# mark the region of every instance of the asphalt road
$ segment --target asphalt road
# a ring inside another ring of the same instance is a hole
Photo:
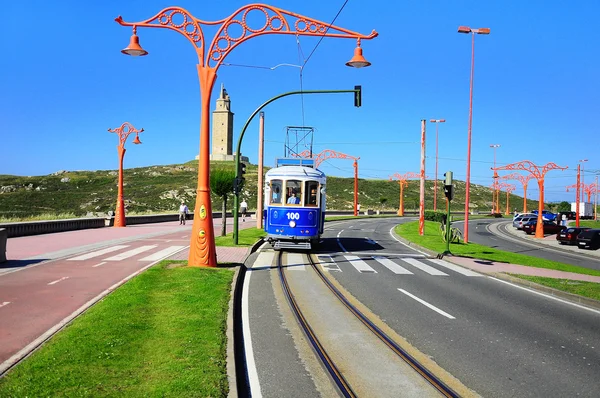
[[[520,238],[506,231],[507,228],[513,228],[511,224],[501,219],[478,219],[470,221],[469,236],[469,241],[501,250],[508,251],[560,262],[592,269],[600,270],[600,258],[592,255],[583,250],[573,253],[560,246],[555,248],[542,244]],[[498,224],[497,230],[498,234],[490,232],[490,225]],[[462,230],[465,222],[458,222],[452,224]]]
[[[464,275],[430,260],[395,240],[389,232],[399,219],[363,219],[328,224],[322,251],[332,258],[339,270],[331,273],[347,290],[398,333],[469,387],[483,396],[496,397],[585,396],[595,397],[600,389],[600,327],[600,312],[555,299],[488,276]]]

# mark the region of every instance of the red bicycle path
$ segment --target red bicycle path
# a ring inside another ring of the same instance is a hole
[[[172,259],[187,259],[193,220],[182,226],[178,221],[163,223],[134,225],[123,228],[102,228],[11,238],[7,242],[7,262],[0,265],[0,361],[0,375],[89,307],[128,280],[159,261],[144,261],[140,259],[149,252],[142,252],[138,255],[119,261],[103,261],[96,257],[87,258],[79,255],[118,246],[123,250],[178,250],[165,258]],[[218,262],[242,263],[250,249],[235,247],[217,247]],[[256,221],[249,219],[239,223],[240,229],[256,227]],[[214,219],[215,232],[219,233],[222,219]],[[227,231],[231,233],[233,221],[230,217],[227,221]],[[103,255],[105,259],[114,253]],[[81,261],[74,261],[77,257],[81,257]]]

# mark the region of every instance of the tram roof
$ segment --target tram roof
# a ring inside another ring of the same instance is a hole
[[[310,167],[294,166],[283,166],[279,167],[273,168],[266,172],[266,178],[273,178],[278,177],[285,178],[294,177],[302,179],[312,179],[323,180],[327,177],[325,175],[322,171]]]

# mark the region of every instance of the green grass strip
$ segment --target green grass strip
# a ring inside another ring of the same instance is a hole
[[[233,271],[226,269],[211,269],[191,267],[172,267],[173,263],[186,266],[186,262],[165,261],[134,278],[97,304],[56,335],[42,347],[0,379],[0,397],[78,397],[82,396],[99,397],[123,396],[132,397],[226,397],[228,392],[226,365],[226,321]]]
[[[507,252],[474,243],[451,243],[450,250],[454,255],[521,265],[576,273],[589,275],[600,276],[600,271],[539,258],[522,254]],[[395,227],[395,232],[400,236],[425,248],[441,253],[445,251],[446,243],[443,242],[439,228],[440,223],[429,221],[425,221],[424,235],[420,236],[418,230],[418,221],[401,224]]]
[[[251,246],[255,243],[261,238],[266,236],[266,232],[261,229],[251,227],[246,229],[240,229],[238,237],[238,245],[233,244],[233,232],[229,233],[225,236],[219,236],[215,238],[215,246],[236,247],[246,247]]]
[[[597,300],[600,300],[600,291],[599,284],[594,282],[580,281],[561,279],[523,275],[518,275],[512,274],[513,276],[555,289]]]

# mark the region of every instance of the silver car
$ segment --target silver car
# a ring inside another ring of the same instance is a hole
[[[525,216],[518,217],[513,221],[513,225],[516,229],[521,230],[522,230],[524,224],[526,224],[531,221],[537,221],[537,215],[523,215]]]

